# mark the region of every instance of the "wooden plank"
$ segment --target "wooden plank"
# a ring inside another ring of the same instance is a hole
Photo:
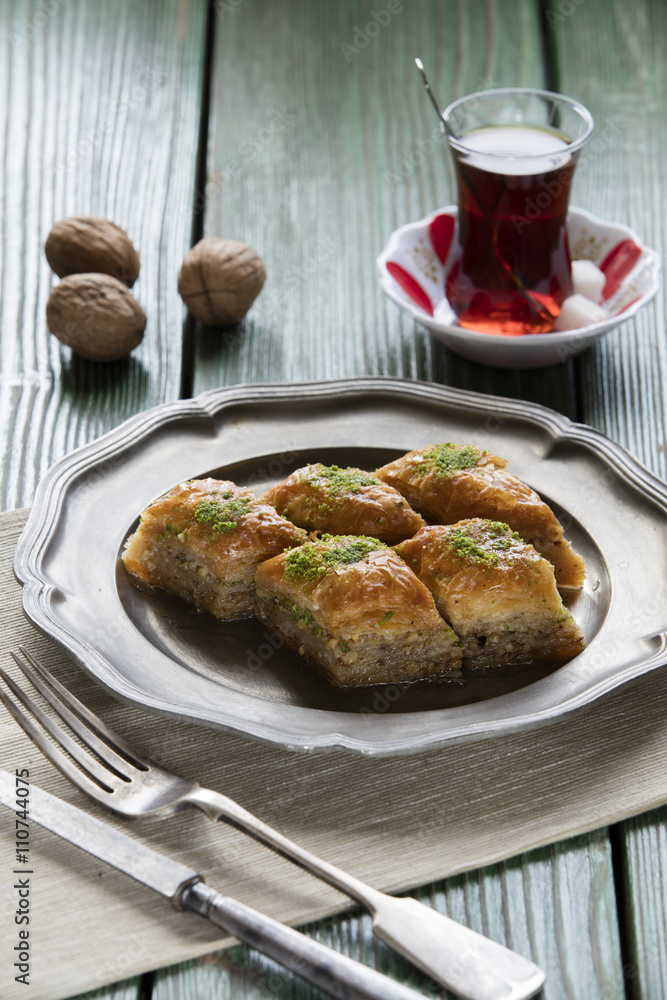
[[[105,988],[97,990],[89,991],[71,1000],[146,1000],[146,994],[142,986],[142,979],[138,978],[137,978]]]
[[[0,5],[0,98],[4,128],[0,166],[2,193],[2,263],[0,275],[0,504],[4,509],[29,504],[37,481],[52,461],[149,405],[179,397],[183,308],[177,292],[176,273],[190,239],[206,22],[206,0],[127,0],[109,5],[85,0],[43,4],[16,0]],[[94,214],[111,218],[128,230],[142,258],[142,272],[133,290],[149,317],[145,340],[127,361],[97,365],[74,357],[47,332],[44,307],[54,278],[43,255],[43,243],[54,221],[70,214]]]
[[[425,887],[414,894],[424,902],[535,959],[549,972],[542,1000],[590,1000],[593,996],[619,1000],[623,996],[609,842],[603,830],[555,847],[538,850],[485,869]],[[302,1000],[316,996],[314,991],[253,950],[238,947],[227,952],[219,952],[204,959],[154,974],[153,1000],[193,1000],[200,997],[223,996],[228,1000]],[[305,931],[328,945],[385,972],[430,997],[451,996],[373,937],[370,917],[357,913],[305,927]]]
[[[667,11],[660,0],[645,0],[637,5],[626,0],[588,0],[567,16],[553,20],[560,88],[585,102],[594,115],[600,142],[598,152],[579,170],[573,201],[603,218],[617,220],[634,228],[644,242],[664,256],[667,209],[662,193],[667,179],[667,126],[661,107],[667,81]],[[665,321],[665,291],[664,284],[655,301],[635,319],[625,323],[584,356],[578,366],[582,417],[624,445],[662,478],[667,478],[667,413]],[[667,831],[665,810],[624,823],[620,834],[624,845],[621,872],[626,884],[627,921],[626,966],[628,992],[634,998],[653,998],[664,994],[667,982],[666,933],[667,889],[663,878],[667,867]]]
[[[309,4],[301,0],[276,4],[245,0],[243,5],[221,4],[217,24],[209,137],[208,185],[198,196],[206,234],[239,239],[251,244],[265,259],[269,280],[245,322],[227,330],[196,329],[195,391],[243,381],[301,380],[372,373],[428,379],[547,403],[571,415],[575,408],[571,365],[537,372],[499,372],[456,359],[382,296],[375,277],[375,257],[393,228],[455,199],[453,171],[412,63],[420,55],[442,100],[491,85],[544,85],[542,47],[536,5],[486,2],[408,4],[364,45],[366,13],[353,3]],[[608,841],[605,832],[424,890],[439,906],[542,961],[549,975],[549,997],[619,996],[620,962]],[[216,995],[233,998],[304,997],[313,994],[247,949],[239,949],[155,975],[154,1000]],[[316,926],[313,931],[425,989],[425,981],[372,939],[367,919],[352,915]]]
[[[268,280],[247,321],[228,331],[199,329],[196,340],[195,390],[246,381],[299,380],[368,374],[394,375],[445,382],[467,388],[542,401],[572,414],[573,400],[568,366],[524,373],[487,369],[455,357],[420,326],[408,319],[379,291],[374,260],[394,228],[456,200],[452,164],[413,62],[417,53],[426,62],[435,92],[444,103],[461,94],[493,85],[543,85],[541,38],[535,4],[422,0],[417,4],[405,3],[376,30],[372,9],[352,3],[311,4],[298,0],[276,4],[245,0],[243,5],[222,4],[217,34],[210,129],[209,183],[200,198],[207,234],[241,239],[254,247],[266,261]]]
[[[630,997],[647,999],[664,995],[667,978],[667,855],[667,809],[663,808],[632,819],[623,825],[624,840],[623,845],[622,872],[627,884],[627,928],[630,946],[624,969]]]
[[[661,193],[667,180],[667,165],[664,152],[667,141],[667,126],[660,109],[667,81],[667,10],[660,0],[644,0],[637,4],[624,0],[590,0],[575,7],[570,15],[553,21],[553,40],[557,47],[558,85],[588,106],[596,120],[596,141],[577,169],[572,198],[574,203],[601,217],[627,224],[637,231],[643,241],[664,256],[667,207]],[[656,298],[636,319],[625,322],[586,353],[578,364],[583,418],[623,444],[665,479],[667,474],[665,397],[664,375],[667,364],[667,345],[665,341],[665,284]]]
[[[182,308],[174,279],[183,253],[189,244],[202,81],[202,60],[206,15],[206,2],[128,0],[110,5],[84,0],[47,4],[16,0],[0,6],[0,97],[4,127],[0,168],[3,195],[0,312],[0,502],[4,509],[30,503],[38,478],[55,459],[148,405],[177,397],[180,383]],[[142,274],[134,290],[149,318],[144,345],[126,362],[98,366],[74,358],[49,335],[43,312],[53,278],[43,254],[43,242],[54,220],[70,214],[95,214],[110,217],[128,230],[142,257]],[[139,978],[88,995],[96,1000],[140,1000],[144,995]]]

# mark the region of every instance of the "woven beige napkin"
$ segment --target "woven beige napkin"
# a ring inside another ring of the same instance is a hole
[[[335,752],[308,755],[261,746],[229,735],[155,717],[119,704],[78,670],[52,642],[42,637],[22,616],[20,588],[11,571],[13,551],[27,512],[0,514],[0,664],[17,675],[8,651],[23,642],[77,695],[140,750],[180,774],[227,793],[293,839],[377,887],[391,891],[413,887],[455,872],[474,868],[626,818],[667,801],[667,670],[658,670],[572,719],[532,732],[398,758],[366,758]],[[155,894],[33,824],[30,833],[30,989],[15,981],[10,954],[18,939],[14,916],[17,904],[14,814],[0,806],[1,997],[57,1000],[149,970],[201,955],[227,943],[219,931],[196,915],[177,912]],[[237,832],[189,810],[162,823],[118,820],[86,799],[43,758],[0,705],[0,766],[7,770],[29,768],[31,781],[130,833],[134,837],[205,874],[209,884],[283,921],[298,924],[347,908],[347,899]]]

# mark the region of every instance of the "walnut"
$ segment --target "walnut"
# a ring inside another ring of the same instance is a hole
[[[201,240],[186,254],[178,278],[178,290],[190,312],[207,325],[222,325],[234,323],[243,318],[262,288],[266,275],[263,261],[251,247],[239,241],[210,237]]]
[[[141,342],[146,324],[146,317],[143,309],[121,281],[109,275],[98,273],[85,273],[68,276],[52,289],[46,306],[47,322],[52,333],[63,343],[71,347],[74,352],[84,358],[95,361],[111,361],[124,357]]]
[[[140,268],[139,257],[125,230],[108,220],[94,217],[70,217],[57,222],[53,227],[45,243],[45,253],[50,266],[60,278],[76,273],[102,273],[111,275],[124,282],[128,287],[132,287],[138,276]]]

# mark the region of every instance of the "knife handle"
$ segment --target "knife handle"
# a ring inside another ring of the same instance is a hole
[[[201,881],[187,887],[180,898],[180,905],[205,917],[221,928],[338,1000],[418,1000],[422,995],[378,972],[233,899],[224,896]]]

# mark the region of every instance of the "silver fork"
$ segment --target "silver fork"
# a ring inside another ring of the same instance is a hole
[[[212,820],[223,820],[257,840],[355,900],[372,914],[374,933],[447,988],[466,1000],[520,1000],[534,996],[544,983],[544,973],[535,963],[411,898],[398,898],[382,893],[294,843],[228,797],[166,771],[138,753],[59,683],[29,652],[19,647],[26,662],[11,652],[20,669],[91,753],[84,749],[0,668],[1,678],[30,715],[23,711],[0,687],[0,698],[19,725],[55,766],[88,795],[116,813],[128,817],[165,818],[190,805],[200,809]],[[51,735],[57,746],[45,737],[33,718]]]

